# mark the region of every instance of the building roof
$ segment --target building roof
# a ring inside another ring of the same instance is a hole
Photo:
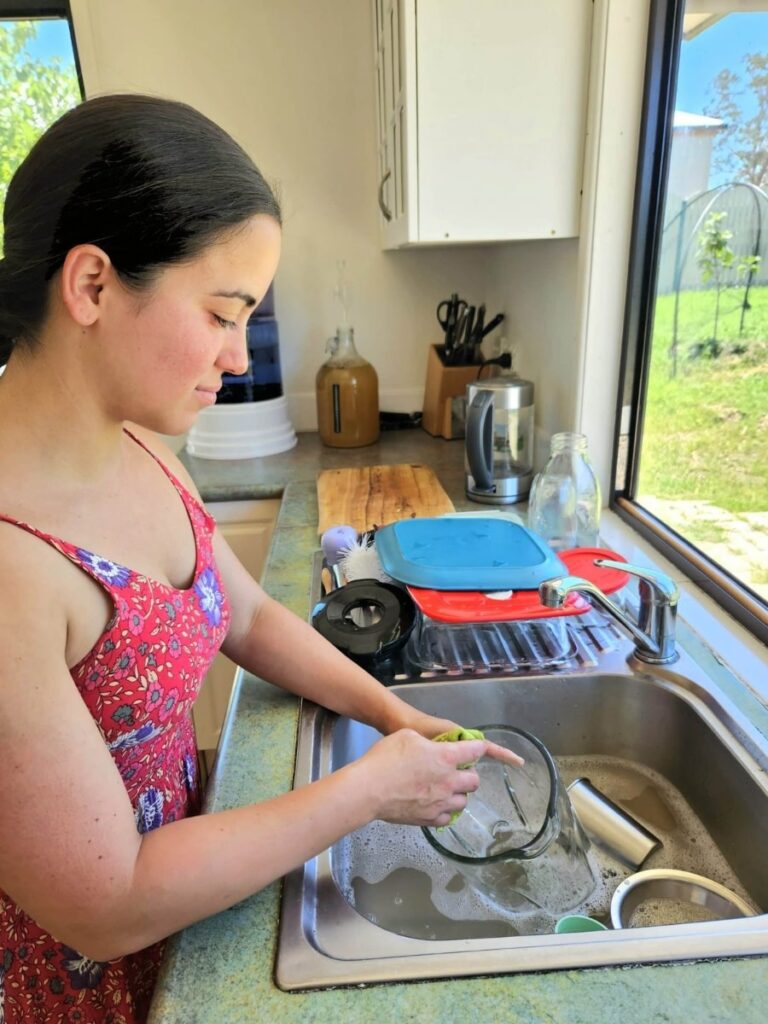
[[[678,110],[674,111],[673,128],[707,128],[716,129],[723,126],[724,122],[720,119],[707,116],[694,114]]]

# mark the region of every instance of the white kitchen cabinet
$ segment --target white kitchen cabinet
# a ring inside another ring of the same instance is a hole
[[[373,0],[378,104],[379,202],[384,249],[424,243],[479,242],[577,236],[579,224],[593,2],[584,0]]]
[[[280,502],[280,500],[266,500],[211,502],[206,506],[216,520],[221,532],[245,567],[255,579],[259,580],[263,571]],[[223,654],[218,654],[205,679],[198,698],[193,707],[193,718],[198,749],[204,769],[210,769],[229,701],[237,666]]]

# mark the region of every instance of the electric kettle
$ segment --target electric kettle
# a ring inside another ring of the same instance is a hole
[[[521,378],[503,376],[469,384],[466,389],[467,409],[465,450],[466,492],[468,499],[482,503],[503,505],[527,499],[533,476],[534,409],[534,384]]]

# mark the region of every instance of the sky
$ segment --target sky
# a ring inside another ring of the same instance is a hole
[[[713,80],[724,68],[742,76],[745,70],[743,60],[747,54],[768,53],[768,12],[755,13],[735,13],[726,16],[688,41],[682,42],[675,109],[694,114],[704,114],[714,98],[712,87]],[[716,157],[710,167],[709,187],[715,187],[731,181],[738,173],[735,163],[719,166]],[[757,108],[754,95],[746,90],[738,97],[734,89],[734,97],[741,107],[744,120],[753,116]],[[716,149],[715,154],[725,155]]]
[[[67,60],[72,60],[72,49],[68,24],[64,19],[38,19],[38,37],[29,44],[28,49],[33,57],[46,61],[55,55]]]
[[[738,73],[743,56],[748,53],[768,52],[768,13],[741,13],[728,15],[690,40],[683,42],[679,72],[676,105],[677,109],[696,114],[702,114],[710,92],[711,83],[717,74],[725,68]]]

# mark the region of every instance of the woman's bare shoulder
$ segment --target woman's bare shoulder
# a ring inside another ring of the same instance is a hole
[[[0,590],[0,597],[16,592],[33,590],[39,592],[46,575],[62,563],[63,559],[50,543],[46,543],[32,529],[28,529],[24,523],[18,523],[14,520],[0,519],[0,573],[5,585]]]
[[[30,532],[4,520],[0,520],[0,577],[4,581],[0,591],[0,620],[7,626],[11,612],[15,622],[49,620],[52,627],[55,619],[66,623],[69,612],[66,587],[71,571],[70,563],[52,546]]]
[[[44,649],[49,657],[55,657],[64,668],[68,618],[68,610],[61,555],[29,532],[0,520],[0,577],[4,581],[0,591],[0,620],[3,624],[0,648],[3,666],[3,677],[6,683],[12,674],[10,667],[25,659],[29,651]]]

